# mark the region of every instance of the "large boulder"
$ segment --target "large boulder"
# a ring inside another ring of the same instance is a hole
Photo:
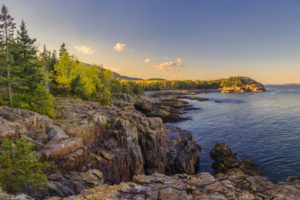
[[[196,144],[193,138],[192,134],[179,128],[172,126],[168,125],[170,126],[167,126],[167,131],[169,139],[169,143],[168,148],[169,146],[168,155],[168,163],[166,172],[170,175],[171,174],[180,173],[195,174],[197,170],[199,165],[200,151],[201,150],[200,146]]]
[[[250,176],[255,176],[262,175],[261,171],[255,162],[251,160],[246,160],[242,162],[240,162],[237,158],[237,154],[233,154],[227,143],[219,143],[214,146],[210,153],[210,157],[214,160],[214,164],[213,162],[212,167],[214,169],[215,173],[226,173],[231,170],[234,169],[238,168],[239,169],[244,173]]]

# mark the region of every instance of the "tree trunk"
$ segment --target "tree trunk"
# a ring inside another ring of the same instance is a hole
[[[6,39],[5,37],[6,41],[6,60],[7,76],[7,85],[8,93],[10,101],[11,103],[12,101],[12,93],[11,88],[10,77],[10,73],[9,58],[8,40],[9,39],[8,36],[7,23],[5,20],[5,35]]]

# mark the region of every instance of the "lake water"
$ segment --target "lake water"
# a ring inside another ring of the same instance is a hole
[[[193,134],[196,142],[202,146],[200,161],[200,171],[205,171],[214,172],[211,168],[212,161],[209,156],[209,152],[217,142],[227,142],[234,153],[238,153],[238,158],[242,160],[247,159],[253,159],[259,166],[265,175],[275,182],[282,181],[286,181],[288,176],[300,176],[300,86],[266,86],[267,92],[263,93],[233,94],[212,93],[196,95],[209,98],[211,100],[204,102],[200,102],[193,100],[188,100],[191,105],[202,109],[200,110],[191,111],[183,115],[193,118],[190,120],[172,124],[189,131]]]

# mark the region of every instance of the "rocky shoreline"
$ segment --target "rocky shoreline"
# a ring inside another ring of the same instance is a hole
[[[0,142],[5,136],[15,140],[21,136],[26,136],[32,143],[36,144],[36,149],[51,166],[48,170],[48,189],[40,188],[31,188],[31,196],[38,199],[49,199],[53,200],[66,199],[189,199],[300,199],[300,178],[292,177],[285,183],[274,184],[264,177],[255,163],[249,160],[240,162],[225,143],[217,144],[210,154],[215,161],[212,167],[216,172],[215,177],[206,172],[197,174],[201,147],[195,143],[192,134],[173,126],[165,125],[164,122],[174,122],[188,119],[180,116],[187,110],[194,109],[184,99],[207,101],[208,99],[190,95],[211,92],[207,90],[181,90],[179,91],[166,91],[149,93],[142,97],[136,98],[126,94],[115,94],[112,106],[102,106],[96,103],[67,98],[56,98],[56,119],[51,119],[30,111],[4,107],[0,107]],[[23,195],[9,195],[0,192],[0,199],[18,199],[31,198]]]
[[[22,136],[27,137],[30,142],[36,145],[36,150],[41,154],[42,158],[50,164],[48,171],[48,189],[38,188],[30,188],[30,196],[40,199],[50,196],[66,197],[77,194],[83,190],[103,183],[112,184],[118,184],[125,181],[132,181],[133,176],[141,174],[150,174],[157,173],[170,174],[181,173],[194,174],[198,165],[200,148],[195,142],[191,134],[178,128],[170,126],[165,126],[161,118],[157,117],[148,117],[133,108],[137,99],[125,94],[118,94],[113,106],[102,106],[96,103],[67,98],[56,98],[56,119],[52,120],[47,117],[30,111],[5,107],[0,107],[0,142],[6,137],[16,140]]]

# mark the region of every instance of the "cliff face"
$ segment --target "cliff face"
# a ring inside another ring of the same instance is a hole
[[[104,180],[105,183],[119,183],[122,181],[131,181],[133,176],[139,174],[151,174],[156,172],[172,174],[175,173],[195,173],[198,162],[200,151],[200,147],[196,145],[191,134],[182,131],[171,127],[166,127],[161,119],[156,117],[147,117],[133,109],[134,99],[123,95],[117,102],[114,102],[116,106],[107,107],[91,102],[87,102],[64,98],[58,99],[56,104],[57,116],[54,121],[49,118],[30,111],[5,107],[0,107],[0,143],[6,136],[14,140],[22,136],[28,137],[29,141],[36,144],[36,149],[42,156],[42,158],[50,163],[49,173],[54,175],[49,176],[51,190],[47,191],[35,192],[40,194],[39,198],[49,195],[67,196],[75,194],[88,187],[88,182],[85,184],[86,177],[92,177],[93,183],[90,187],[94,186],[100,183]],[[93,172],[93,177],[88,174],[75,174],[70,172],[88,172],[88,170],[98,170]],[[68,185],[68,187],[60,187],[60,185]],[[70,176],[62,176],[58,174],[65,174]],[[76,176],[81,178],[71,179]],[[187,148],[185,144],[190,144]],[[98,174],[103,174],[103,178]]]

